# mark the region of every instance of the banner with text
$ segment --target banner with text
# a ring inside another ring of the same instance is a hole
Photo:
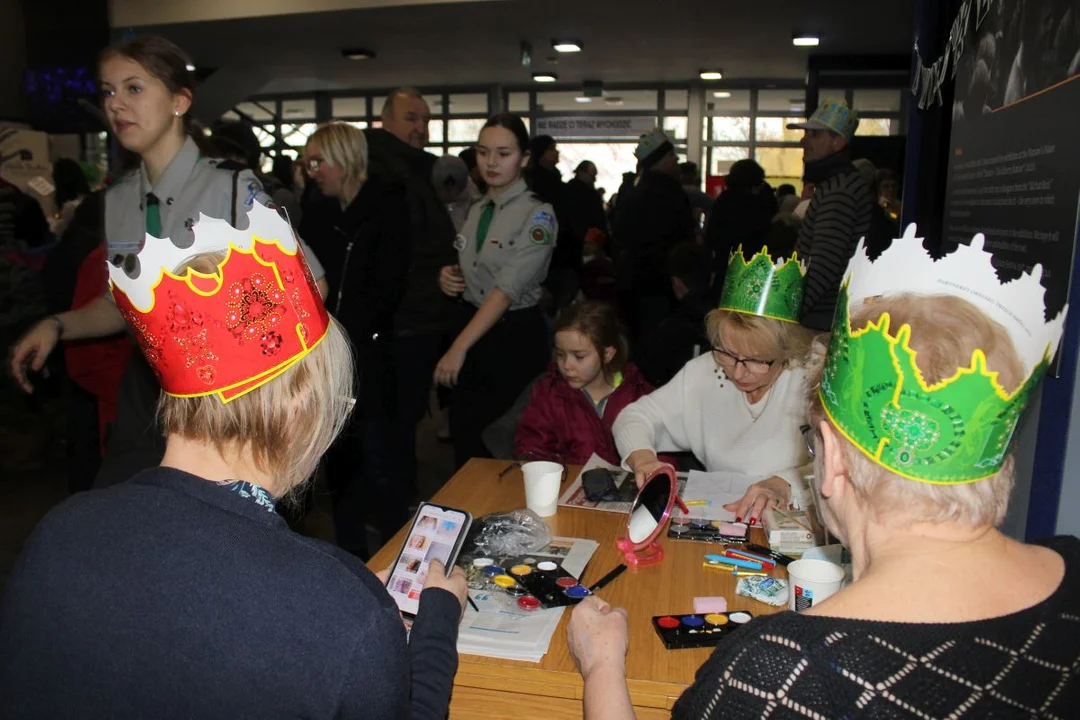
[[[957,66],[952,138],[946,201],[945,236],[947,243],[968,242],[975,233],[982,232],[1001,277],[1014,277],[1038,263],[1042,264],[1048,316],[1054,316],[1067,301],[1080,198],[1080,176],[1076,164],[1080,154],[1080,137],[1075,124],[1080,111],[1080,33],[1054,32],[1058,25],[1076,23],[1067,14],[1071,3],[1019,0],[1010,3],[998,2],[991,9]],[[1056,15],[1049,23],[1045,13],[1052,10]]]
[[[657,126],[657,119],[652,116],[612,116],[590,117],[563,116],[537,118],[533,135],[547,135],[557,138],[637,138],[643,133]]]

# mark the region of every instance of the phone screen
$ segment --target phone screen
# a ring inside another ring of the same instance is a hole
[[[455,558],[461,540],[468,529],[471,518],[468,513],[461,511],[429,504],[421,504],[404,546],[393,568],[387,584],[388,590],[402,612],[408,615],[416,615],[420,596],[426,581],[431,560],[438,559],[449,569],[450,560]]]

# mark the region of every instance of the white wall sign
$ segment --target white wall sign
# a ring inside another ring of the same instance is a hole
[[[537,118],[534,129],[533,135],[549,135],[556,138],[572,137],[576,138],[589,137],[618,137],[637,138],[643,133],[657,126],[656,118],[652,116],[610,116],[580,117],[565,116]]]

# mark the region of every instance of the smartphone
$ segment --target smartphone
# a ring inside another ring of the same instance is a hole
[[[403,616],[409,620],[414,620],[419,606],[420,595],[426,581],[431,560],[436,559],[441,561],[449,574],[459,554],[473,519],[469,512],[424,502],[419,508],[409,531],[404,545],[392,566],[387,587]]]

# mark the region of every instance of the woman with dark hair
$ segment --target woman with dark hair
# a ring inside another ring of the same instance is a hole
[[[766,182],[764,169],[753,160],[746,159],[735,162],[728,171],[726,188],[717,199],[708,218],[705,231],[706,243],[713,255],[713,265],[717,285],[714,294],[719,295],[731,252],[741,245],[746,256],[750,257],[762,249],[771,231],[771,222],[777,211],[777,200]]]
[[[169,239],[183,248],[193,245],[193,227],[203,214],[246,229],[246,214],[256,201],[264,205],[270,202],[255,174],[249,169],[206,157],[197,143],[191,112],[194,100],[195,79],[188,56],[169,40],[153,35],[137,37],[106,48],[99,58],[99,78],[105,115],[120,146],[140,157],[140,167],[115,181],[105,197],[105,238],[110,262],[136,267],[136,254],[149,236],[153,242]],[[156,408],[161,386],[146,364],[137,355],[128,366],[121,389],[119,414],[98,484],[113,484],[159,462],[164,452],[164,436],[156,422]],[[33,327],[14,347],[9,367],[23,390],[33,392],[27,369],[37,371],[60,340],[78,340],[116,335],[125,329],[124,318],[106,294],[81,308],[51,315]],[[310,268],[324,293],[323,267],[307,252]]]
[[[448,296],[462,298],[462,328],[434,371],[435,383],[456,389],[450,417],[457,466],[462,465],[471,457],[488,455],[480,433],[507,410],[529,382],[543,371],[548,357],[546,325],[537,305],[541,295],[541,284],[547,273],[559,228],[553,207],[528,190],[523,174],[530,160],[529,134],[520,116],[508,113],[492,117],[482,129],[477,145],[478,164],[489,189],[482,200],[474,204],[456,243],[460,264],[443,267],[439,277],[440,288]]]

